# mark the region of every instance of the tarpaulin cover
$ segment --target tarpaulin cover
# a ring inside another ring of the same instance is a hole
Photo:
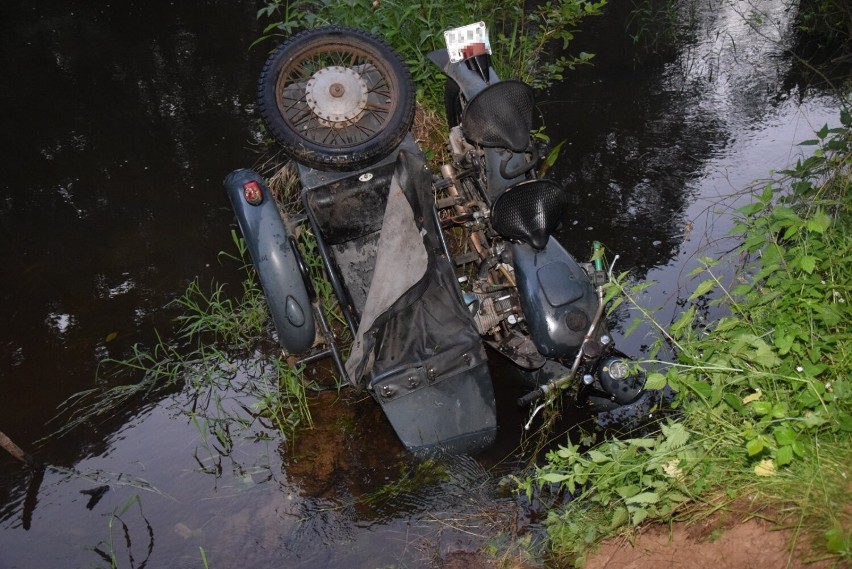
[[[421,158],[410,153],[400,152],[395,174],[391,182],[370,288],[346,367],[351,380],[357,384],[370,374],[377,376],[392,368],[423,361],[441,353],[443,361],[457,360],[467,352],[469,360],[481,350],[481,343],[468,311],[460,302],[451,265],[443,255],[442,245],[437,235],[440,230],[432,216],[430,178]],[[435,365],[446,369],[448,363]]]
[[[484,349],[469,312],[460,299],[453,267],[445,255],[432,204],[430,177],[421,156],[401,151],[390,187],[371,285],[346,368],[351,381],[359,385],[368,383],[403,442],[411,449],[441,447],[455,451],[464,451],[483,446],[493,440],[496,428],[495,403]]]

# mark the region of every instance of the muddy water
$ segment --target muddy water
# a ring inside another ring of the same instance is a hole
[[[255,161],[254,81],[264,53],[247,48],[259,32],[252,3],[194,0],[182,2],[6,2],[0,7],[3,128],[0,137],[4,169],[1,209],[3,275],[0,350],[0,429],[51,466],[40,482],[6,455],[0,456],[0,567],[107,567],[113,555],[118,567],[203,567],[201,547],[213,567],[286,565],[300,567],[433,566],[479,548],[498,526],[518,530],[527,516],[512,500],[500,497],[496,481],[512,461],[493,467],[516,446],[522,417],[511,407],[512,390],[499,378],[501,434],[498,447],[487,456],[435,466],[411,462],[371,400],[328,392],[313,402],[316,429],[288,447],[275,432],[256,424],[220,440],[186,413],[192,403],[179,393],[133,408],[107,424],[37,443],[57,426],[47,424],[61,400],[94,384],[99,360],[126,356],[132,343],[152,344],[157,328],[168,333],[173,310],[163,307],[193,280],[239,283],[238,268],[217,262],[217,252],[229,249],[231,215],[219,182],[227,171]],[[643,296],[649,306],[664,306],[663,321],[682,311],[681,288],[698,258],[724,252],[733,192],[798,156],[794,144],[825,123],[837,123],[836,103],[826,91],[804,87],[771,39],[788,40],[792,15],[780,1],[767,1],[765,18],[738,11],[737,4],[707,2],[694,14],[695,26],[675,54],[637,69],[615,47],[618,31],[601,22],[588,36],[601,61],[597,68],[575,73],[540,100],[550,137],[570,140],[555,174],[571,188],[574,202],[559,236],[581,258],[596,238],[621,256],[616,267],[661,283]],[[240,397],[238,387],[252,375],[241,369],[221,392],[221,409],[253,402]],[[641,330],[619,344],[636,354],[648,340]],[[624,313],[612,325],[623,328],[630,316]]]

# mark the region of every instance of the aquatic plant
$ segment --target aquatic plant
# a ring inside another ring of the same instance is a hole
[[[226,286],[214,283],[207,290],[195,279],[172,305],[182,312],[175,318],[178,328],[173,341],[166,341],[158,333],[158,342],[151,348],[135,344],[129,357],[122,359],[108,359],[101,362],[96,387],[74,395],[60,405],[58,418],[63,424],[55,434],[60,436],[79,426],[108,421],[126,408],[129,403],[171,392],[180,392],[187,401],[181,412],[186,413],[201,435],[201,446],[207,449],[214,461],[221,455],[228,455],[233,445],[231,437],[258,424],[276,430],[284,441],[291,440],[297,429],[312,425],[302,371],[281,358],[277,349],[257,349],[271,338],[268,311],[263,293],[247,256],[245,242],[232,231],[236,253],[220,253],[225,262],[238,262],[245,272],[238,295],[228,294]],[[250,352],[253,358],[242,358]]]

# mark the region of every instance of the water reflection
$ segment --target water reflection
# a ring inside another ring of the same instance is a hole
[[[602,69],[582,70],[551,93],[552,100],[543,104],[546,117],[554,107],[574,109],[568,113],[553,113],[558,119],[548,122],[548,131],[555,140],[570,140],[565,159],[554,169],[572,191],[576,201],[560,236],[582,255],[597,238],[622,257],[623,265],[633,270],[636,279],[642,280],[652,268],[667,265],[679,252],[682,243],[695,228],[684,210],[695,198],[710,161],[725,156],[738,137],[748,131],[761,130],[774,112],[773,107],[788,96],[782,92],[791,64],[783,46],[790,43],[793,26],[787,1],[773,0],[754,6],[750,3],[719,1],[699,4],[697,12],[688,15],[693,40],[684,45],[676,58],[661,64],[658,73],[649,73],[647,68],[633,69],[627,62]],[[603,53],[603,60],[612,60],[611,54]],[[755,177],[768,173],[757,171]]]
[[[0,67],[10,80],[0,86],[0,102],[6,111],[0,149],[6,158],[0,214],[0,251],[6,276],[2,292],[0,357],[3,427],[25,445],[47,433],[41,426],[65,397],[91,385],[98,359],[105,356],[122,357],[133,342],[150,342],[155,325],[168,329],[162,308],[197,274],[206,280],[228,273],[215,260],[217,252],[231,247],[226,229],[232,217],[222,198],[220,180],[225,170],[254,160],[248,143],[257,137],[253,115],[255,72],[263,52],[247,50],[256,33],[254,6],[227,2],[187,2],[125,3],[55,2],[6,2],[2,5]]]

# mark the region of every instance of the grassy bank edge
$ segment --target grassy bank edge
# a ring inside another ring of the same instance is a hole
[[[852,506],[849,501],[852,458],[852,386],[849,379],[852,363],[850,338],[852,278],[852,231],[849,190],[852,179],[852,117],[844,110],[839,129],[823,128],[802,145],[817,147],[811,156],[754,188],[754,202],[740,209],[734,231],[742,245],[729,254],[740,268],[732,282],[723,282],[718,260],[704,259],[694,275],[704,278],[694,286],[681,317],[670,326],[651,323],[661,333],[651,354],[666,345],[677,354],[673,362],[653,361],[660,370],[649,375],[650,388],[670,386],[677,391],[676,415],[666,420],[657,431],[637,437],[610,439],[586,451],[568,443],[548,453],[546,463],[519,484],[526,494],[568,492],[575,498],[566,506],[551,509],[546,520],[552,552],[559,560],[582,566],[590,547],[605,537],[632,531],[641,523],[696,519],[746,496],[773,507],[778,523],[811,536],[814,555],[845,563],[852,555]],[[643,318],[654,317],[636,303],[637,287],[629,285],[625,274],[610,283]],[[726,315],[710,323],[699,318],[694,301],[711,299]]]

